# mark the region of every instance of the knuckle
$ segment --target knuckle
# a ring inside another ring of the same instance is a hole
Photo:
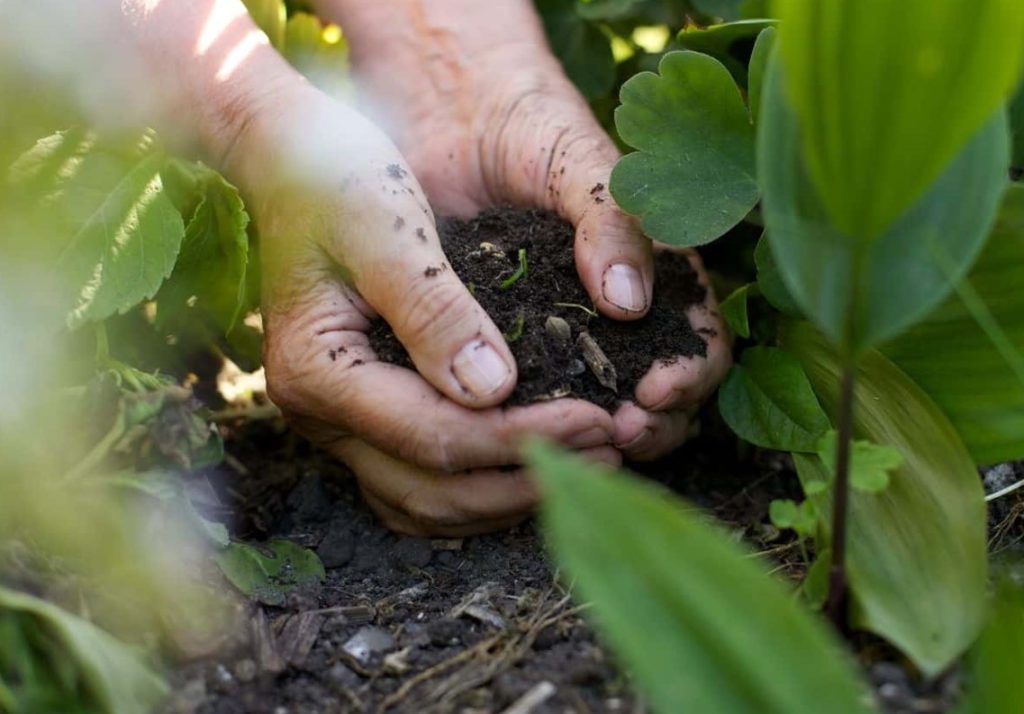
[[[460,284],[454,282],[419,278],[410,287],[403,302],[403,313],[400,318],[399,330],[409,344],[419,346],[430,340],[442,339],[455,330],[463,330],[472,319],[475,311],[475,305],[464,291]]]

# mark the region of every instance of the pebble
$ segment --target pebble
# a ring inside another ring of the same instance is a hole
[[[257,671],[256,663],[251,659],[246,658],[237,662],[234,667],[234,673],[236,678],[241,682],[246,683],[251,681],[255,678]]]
[[[327,533],[317,549],[317,553],[326,568],[339,568],[348,565],[351,561],[355,552],[355,538],[348,520],[344,519],[335,519],[330,525]]]
[[[396,562],[403,566],[413,568],[424,568],[429,564],[433,556],[433,548],[430,540],[422,538],[402,538],[393,547],[391,553]]]
[[[343,645],[342,649],[357,662],[364,666],[368,666],[374,658],[395,648],[396,644],[392,635],[384,629],[373,626],[365,626],[358,631]]]

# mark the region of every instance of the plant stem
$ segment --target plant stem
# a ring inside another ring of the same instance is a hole
[[[846,559],[847,541],[847,521],[849,506],[849,494],[850,450],[853,433],[853,423],[855,368],[848,362],[843,369],[837,429],[838,433],[835,464],[836,469],[833,493],[832,536],[832,558],[829,574],[829,590],[825,608],[828,616],[838,629],[844,629],[847,597]]]

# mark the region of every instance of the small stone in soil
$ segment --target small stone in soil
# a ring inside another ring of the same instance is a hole
[[[343,651],[363,666],[369,666],[376,656],[381,656],[395,647],[395,642],[391,634],[381,628],[372,626],[367,626],[362,628],[343,645]]]
[[[355,538],[350,523],[344,519],[335,519],[331,523],[327,533],[317,549],[317,553],[326,568],[339,568],[345,566],[352,560],[355,550]]]
[[[407,537],[399,540],[392,549],[391,555],[400,565],[412,568],[425,568],[430,562],[433,555],[431,544],[428,539]]]

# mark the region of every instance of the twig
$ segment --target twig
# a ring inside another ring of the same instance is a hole
[[[556,692],[556,688],[554,684],[548,681],[543,681],[538,683],[524,694],[505,710],[501,714],[531,714],[535,708],[541,705],[553,696]]]

